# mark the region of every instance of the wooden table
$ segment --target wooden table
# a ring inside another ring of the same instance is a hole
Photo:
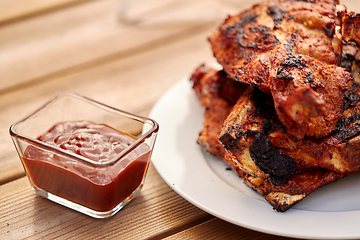
[[[56,204],[35,194],[30,185],[11,141],[8,131],[10,125],[35,109],[58,93],[64,91],[72,91],[118,108],[146,116],[154,104],[165,91],[180,79],[188,76],[200,63],[215,63],[207,39],[211,32],[227,14],[235,13],[252,5],[256,1],[242,0],[217,1],[213,0],[125,0],[0,0],[0,203],[0,239],[47,239],[51,238],[78,239],[158,239],[162,238],[173,239],[185,238],[190,239],[286,239],[285,238],[252,231],[221,220],[201,210],[185,200],[177,194],[163,181],[151,164],[144,187],[139,196],[113,217],[106,219],[95,219]],[[360,3],[356,0],[344,0],[343,3],[353,10],[360,12]]]

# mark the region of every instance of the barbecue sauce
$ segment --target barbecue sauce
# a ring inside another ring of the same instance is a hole
[[[24,154],[24,163],[30,178],[33,184],[44,191],[63,198],[96,211],[103,212],[110,211],[132,194],[142,183],[148,164],[151,153],[149,146],[143,142],[130,153],[109,166],[97,166],[90,164],[85,161],[75,161],[63,155],[55,154],[53,152],[38,148],[34,146],[28,146]],[[136,139],[126,134],[117,131],[105,125],[94,124],[86,121],[76,121],[72,122],[62,122],[55,125],[44,134],[36,138],[41,141],[97,162],[106,162],[114,158],[123,150],[133,143]]]

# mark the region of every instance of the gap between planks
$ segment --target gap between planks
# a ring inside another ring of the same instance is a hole
[[[159,233],[154,236],[147,238],[147,240],[155,240],[162,239],[175,235],[179,233],[187,230],[206,222],[211,221],[209,220],[215,219],[215,217],[211,215],[204,212],[204,214],[203,215],[199,217],[195,217],[186,223],[182,225],[177,226],[164,232]]]
[[[156,49],[165,45],[169,45],[180,40],[182,40],[204,32],[204,31],[208,32],[214,25],[213,23],[205,23],[170,35],[163,38],[157,39],[129,49],[124,50],[95,59],[57,71],[51,73],[37,78],[29,79],[28,81],[17,84],[0,90],[0,95],[8,93],[19,89],[20,88],[25,88],[29,86],[34,86],[35,84],[39,84],[50,79],[63,77],[69,75],[83,71],[85,71],[91,68],[98,67],[109,63],[115,61],[135,55]]]
[[[16,0],[18,1],[1,0],[0,5],[2,8],[2,16],[0,16],[0,27],[6,25],[26,20],[33,17],[46,14],[63,9],[71,7],[91,1],[96,1],[94,0],[62,0],[52,1],[30,0]]]

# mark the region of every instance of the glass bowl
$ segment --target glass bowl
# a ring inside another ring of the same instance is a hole
[[[122,208],[138,194],[143,186],[149,162],[159,128],[158,123],[154,120],[114,108],[74,93],[61,93],[52,99],[29,115],[10,126],[10,134],[31,185],[35,192],[48,199],[98,219],[112,216]]]

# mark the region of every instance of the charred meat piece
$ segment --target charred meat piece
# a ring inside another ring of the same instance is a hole
[[[247,67],[258,61],[258,56],[265,60],[269,55],[268,64],[279,65],[289,53],[280,51],[289,47],[289,43],[291,48],[297,46],[289,51],[297,54],[308,55],[322,61],[333,64],[337,63],[336,55],[333,52],[332,41],[332,37],[335,31],[336,4],[339,4],[337,0],[331,1],[318,0],[310,1],[284,0],[268,0],[256,5],[250,9],[234,16],[229,16],[212,35],[209,39],[215,57],[229,75],[234,78]],[[267,93],[270,93],[266,75],[258,73],[260,83],[256,83],[256,78],[246,82],[253,83],[258,86]],[[269,65],[262,68],[264,73],[272,70],[265,67],[272,67]],[[276,53],[280,59],[277,63],[276,58],[269,56]]]
[[[347,10],[343,10],[338,12],[338,16],[340,28],[338,33],[337,31],[336,41],[337,45],[340,45],[341,52],[341,56],[339,57],[341,66],[345,68],[350,72],[351,72],[356,82],[360,83],[360,50],[359,52],[360,46],[360,14],[352,12],[348,12]]]
[[[248,174],[262,178],[269,178],[268,174],[261,170],[252,159],[250,152],[250,146],[252,145],[255,135],[261,132],[267,131],[271,129],[277,130],[283,128],[275,113],[272,100],[270,96],[265,94],[259,90],[250,88],[241,96],[224,122],[222,128],[220,135],[219,140],[223,145],[227,153],[224,157],[228,164],[240,169],[244,172]]]
[[[337,174],[331,171],[319,168],[293,173],[294,169],[290,169],[290,175],[281,181],[282,185],[276,184],[269,179],[268,175],[258,168],[250,153],[251,146],[255,146],[252,141],[245,143],[246,147],[240,161],[229,153],[224,157],[225,151],[223,147],[217,140],[224,120],[233,107],[235,98],[239,98],[238,102],[247,103],[236,107],[248,108],[245,115],[233,115],[233,117],[245,119],[250,118],[246,121],[249,125],[245,124],[241,126],[250,136],[247,140],[258,137],[260,142],[263,141],[258,135],[263,131],[268,132],[284,128],[277,118],[274,111],[271,98],[258,90],[254,90],[250,87],[236,84],[234,89],[234,81],[226,77],[222,71],[217,71],[201,66],[194,72],[191,78],[193,82],[193,87],[205,110],[204,119],[204,127],[199,136],[198,142],[204,150],[221,157],[234,169],[239,176],[244,177],[244,182],[250,187],[265,197],[275,210],[282,212],[286,211],[292,206],[323,185],[333,182],[345,175],[344,173]],[[281,154],[268,141],[268,146],[264,148],[263,143],[256,144],[261,148],[255,151],[262,154],[267,151],[271,155],[275,154],[277,158]],[[223,103],[224,98],[223,93],[227,96],[233,96],[231,101],[225,101],[228,105],[216,104]],[[214,105],[223,107],[219,108],[215,107],[216,111],[211,111],[209,107],[214,107]],[[261,123],[261,120],[267,117],[267,123]],[[293,161],[289,158],[288,163],[293,165]],[[282,170],[288,171],[288,168],[283,166]],[[256,119],[253,116],[262,116]],[[217,84],[224,85],[222,88]],[[265,150],[268,148],[273,148],[270,150]],[[239,143],[233,142],[234,145]],[[247,136],[243,133],[243,137]],[[243,170],[247,170],[246,174]]]
[[[203,130],[199,133],[198,144],[206,151],[213,155],[222,157],[225,153],[221,144],[218,140],[223,122],[231,111],[233,106],[248,86],[228,78],[226,73],[223,70],[219,71],[200,65],[195,71],[190,78],[193,83],[193,88],[202,105],[204,108],[204,117]]]
[[[325,137],[335,130],[342,113],[344,96],[354,81],[352,75],[343,68],[338,66],[338,58],[332,45],[332,40],[335,33],[336,7],[338,1],[324,0],[305,1],[287,0],[272,0],[263,2],[244,12],[226,19],[223,23],[212,35],[209,40],[215,57],[229,75],[241,82],[247,83],[258,88],[264,92],[273,96],[276,111],[282,124],[287,128],[289,133],[300,139],[306,136],[313,136],[317,138]]]
[[[254,6],[250,9],[236,15],[227,17],[209,38],[213,54],[224,70],[216,71],[200,66],[192,76],[193,87],[204,109],[204,128],[199,135],[198,143],[207,151],[222,158],[226,162],[241,176],[246,184],[263,196],[278,211],[283,212],[323,185],[336,181],[350,173],[359,171],[360,163],[360,15],[346,10],[337,12],[336,7],[338,0],[268,0]],[[238,87],[235,82],[246,84]]]
[[[354,82],[352,75],[344,69],[335,65],[328,64],[305,56],[300,56],[296,57],[291,57],[280,65],[275,76],[270,85],[273,98],[274,98],[275,109],[280,120],[287,128],[287,132],[302,140],[305,135],[311,137],[319,138],[328,136],[335,130],[344,110],[344,99],[346,94],[350,94],[349,92]]]
[[[344,11],[340,11],[338,14],[338,18],[340,19],[340,23],[341,35],[342,39],[346,42],[354,41],[359,47],[360,45],[360,14],[358,14],[354,12],[349,12],[345,10]]]
[[[268,180],[266,180],[248,175],[244,176],[244,182],[250,187],[265,197],[266,200],[272,205],[275,210],[280,212],[284,212],[290,208],[294,205],[302,200],[311,193],[315,191],[322,186],[337,181],[337,180],[346,176],[346,174],[337,174],[331,171],[319,168],[304,171],[291,175],[288,181],[282,185],[277,185]]]
[[[358,171],[360,164],[360,116],[359,105],[351,106],[344,113],[344,120],[338,125],[335,133],[327,138],[319,139],[309,137],[299,140],[288,134],[277,117],[268,96],[260,91],[255,89],[242,96],[225,121],[220,136],[220,140],[224,145],[227,153],[223,159],[238,172],[243,172],[244,182],[263,196],[272,205],[275,210],[282,212],[288,209],[322,186],[336,181],[349,173]]]
[[[253,176],[266,179],[278,185],[284,184],[293,173],[300,171],[316,168],[322,168],[339,173],[357,172],[360,168],[360,103],[356,100],[343,112],[342,119],[338,124],[336,129],[332,134],[327,137],[320,139],[309,137],[299,140],[288,133],[280,121],[271,105],[266,103],[271,100],[266,100],[269,96],[256,89],[239,98],[233,109],[225,121],[219,138],[227,152],[225,156],[229,162],[239,162],[235,164],[243,171]],[[360,92],[356,86],[357,92]]]

